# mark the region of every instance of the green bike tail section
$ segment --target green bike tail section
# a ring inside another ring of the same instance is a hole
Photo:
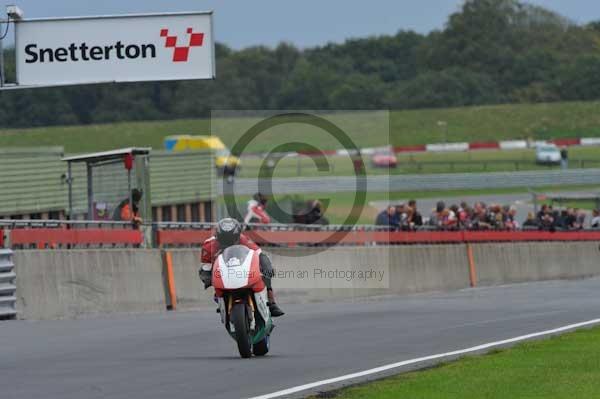
[[[270,317],[266,325],[258,329],[255,334],[251,336],[251,342],[253,345],[256,344],[264,339],[271,331],[273,327],[272,319]],[[231,337],[231,338],[235,340],[236,339],[235,334],[236,333],[229,333]]]
[[[253,345],[256,344],[261,341],[271,332],[273,324],[272,325],[272,321],[269,317],[269,319],[267,322],[266,326],[261,327],[252,337],[251,341]]]

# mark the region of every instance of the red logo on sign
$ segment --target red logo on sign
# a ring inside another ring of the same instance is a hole
[[[177,45],[178,40],[178,36],[169,36],[169,29],[161,29],[160,36],[165,38],[165,48],[174,48],[173,58],[173,62],[188,62],[189,52],[191,47],[199,47],[203,45],[204,33],[194,33],[192,28],[188,28],[187,32],[189,36],[189,41],[187,45],[181,46]]]

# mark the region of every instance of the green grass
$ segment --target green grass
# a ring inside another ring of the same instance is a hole
[[[380,146],[390,143],[396,145],[408,145],[443,142],[445,134],[436,122],[445,120],[448,124],[448,142],[533,138],[546,139],[561,137],[600,136],[600,102],[571,102],[533,105],[525,104],[443,109],[400,111],[392,111],[389,131],[376,121],[381,121],[381,114],[366,113],[338,114],[330,118],[348,132],[351,139],[360,147]],[[163,148],[163,138],[168,135],[179,134],[209,134],[209,120],[201,119],[116,123],[112,124],[60,127],[47,127],[31,129],[0,129],[0,147],[62,145],[70,153],[104,150],[127,146],[150,146],[156,149]],[[321,149],[335,149],[340,147],[339,143],[319,130],[295,124],[269,130],[246,148],[248,152],[268,151],[277,145],[292,141],[298,141],[316,145]],[[256,119],[233,118],[225,121],[220,119],[214,128],[230,148]]]
[[[357,399],[361,398],[382,399],[414,398],[441,399],[457,399],[480,398],[491,399],[524,398],[564,399],[579,398],[600,398],[600,329],[596,328],[554,337],[547,340],[523,343],[511,349],[495,351],[489,355],[469,357],[428,370],[408,373],[376,382],[346,389],[328,397],[339,399]]]
[[[396,201],[414,199],[424,199],[428,198],[439,199],[447,198],[476,196],[481,195],[493,195],[526,193],[528,189],[518,188],[506,188],[504,189],[460,190],[438,191],[393,192],[389,193],[381,192],[371,192],[367,193],[366,202],[359,217],[358,224],[372,224],[380,210],[379,208],[372,206],[371,202],[380,201]],[[328,201],[328,206],[325,215],[329,220],[331,224],[342,224],[345,220],[352,209],[354,198],[354,193],[307,193],[303,195],[297,195],[293,197],[282,195],[275,195],[274,200],[279,203],[288,199],[292,199],[302,201],[317,199]],[[580,191],[598,190],[598,187],[580,186],[552,186],[535,189],[539,192]],[[242,214],[244,213],[245,205],[250,196],[237,196],[237,203],[241,208]],[[420,209],[424,216],[428,216],[428,210]],[[219,198],[222,204],[224,202],[223,198]]]
[[[557,206],[561,208],[570,208],[579,209],[592,210],[597,209],[597,205],[595,201],[591,200],[569,200],[571,201],[561,202],[544,201],[540,203],[550,204],[556,207]]]
[[[369,156],[364,157],[367,175],[395,174],[444,173],[452,172],[461,173],[536,170],[551,170],[560,169],[558,165],[553,166],[539,165],[535,163],[535,150],[487,150],[453,153],[426,153],[398,154],[399,167],[391,170],[372,167]],[[325,159],[329,166],[327,170],[320,172],[317,168],[313,159],[306,157],[284,158],[278,162],[273,173],[273,177],[293,177],[338,176],[354,174],[353,166],[349,157],[343,156],[330,156]],[[574,147],[569,149],[569,168],[600,168],[600,147]],[[265,159],[249,158],[243,160],[239,177],[251,177],[264,176],[268,171],[259,172],[260,168],[266,166]]]

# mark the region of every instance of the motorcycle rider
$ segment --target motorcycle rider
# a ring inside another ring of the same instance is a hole
[[[202,243],[201,260],[203,264],[199,272],[200,278],[204,284],[206,289],[212,285],[212,266],[215,260],[222,251],[226,248],[233,245],[243,245],[259,253],[260,270],[267,289],[268,300],[268,304],[270,311],[272,317],[278,317],[285,314],[276,303],[274,297],[271,280],[274,273],[271,262],[267,255],[262,252],[259,246],[242,233],[242,226],[237,220],[230,218],[226,218],[219,221],[217,224],[215,235],[209,238]]]

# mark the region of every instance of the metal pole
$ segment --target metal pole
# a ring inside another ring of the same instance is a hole
[[[133,199],[132,195],[131,178],[131,169],[128,169],[127,171],[128,183],[128,189],[129,207],[130,211],[133,216],[134,209],[133,211]]]
[[[93,182],[92,171],[93,173],[92,167],[90,163],[86,163],[87,171],[87,182],[88,204],[88,220],[93,220],[93,214],[94,216],[93,209]]]
[[[73,220],[73,208],[72,187],[72,167],[71,162],[68,162],[67,180],[68,186],[68,193],[69,211],[68,220]]]
[[[3,31],[3,24],[1,20],[0,23],[0,87],[3,87],[5,82],[5,78],[4,59],[3,38],[2,39]]]

